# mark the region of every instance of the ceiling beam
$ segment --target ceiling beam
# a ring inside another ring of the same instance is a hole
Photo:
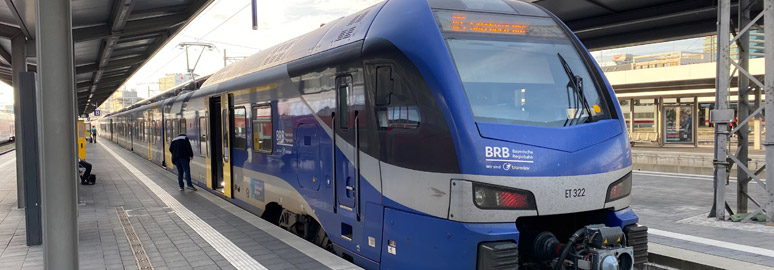
[[[105,78],[100,82],[100,86],[107,86],[112,85],[114,86],[121,83],[125,80],[125,77],[121,76],[119,77]]]
[[[87,81],[85,82],[80,82],[76,83],[76,89],[88,88],[89,87],[93,84],[92,83],[91,81]]]
[[[123,34],[126,35],[130,35],[141,34],[165,30],[179,25],[185,23],[189,18],[189,14],[177,14],[173,15],[149,19],[144,20],[132,21],[126,24]]]
[[[106,67],[108,66],[114,47],[117,43],[126,25],[136,1],[128,0],[120,0],[114,2],[111,16],[109,22],[110,26],[109,26],[111,35],[106,39],[101,48],[100,57],[97,63],[99,67],[93,76],[92,95],[96,90],[97,86],[99,85]]]
[[[108,25],[102,24],[104,25],[98,25],[73,29],[73,41],[77,43],[77,42],[81,42],[99,39],[103,39],[111,35],[110,28]]]
[[[135,11],[130,17],[130,21],[147,19],[152,18],[165,16],[180,13],[184,13],[186,10],[186,6],[182,5],[174,5],[170,6],[159,8],[140,10]]]
[[[4,0],[11,13],[15,19],[19,26],[20,30],[27,38],[31,40],[35,38],[31,36],[31,35],[21,15],[15,5],[13,0]],[[17,0],[17,2],[19,1],[21,0]]]
[[[579,35],[585,46],[590,50],[599,50],[648,44],[659,42],[663,42],[681,39],[706,36],[715,32],[717,27],[716,20],[714,18],[705,20],[664,27],[656,27],[648,29],[595,37],[585,37]]]
[[[147,60],[148,59],[148,55],[143,55],[139,56],[131,57],[127,58],[118,60],[111,61],[102,69],[106,71],[108,70],[112,70],[117,68],[135,65],[143,62]]]
[[[97,71],[99,67],[97,63],[90,63],[92,64],[79,65],[81,66],[76,66],[76,74],[80,74],[91,73]]]
[[[3,38],[11,39],[20,33],[21,33],[21,30],[17,27],[4,24],[0,24],[0,37],[5,37]]]
[[[10,53],[0,46],[0,60],[4,61],[5,62],[9,65],[11,65],[11,59],[12,61],[11,55]]]

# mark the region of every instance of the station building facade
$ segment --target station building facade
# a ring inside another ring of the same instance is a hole
[[[704,37],[704,48],[703,52],[684,52],[680,51],[646,55],[621,54],[614,56],[613,61],[601,63],[602,68],[615,91],[623,111],[631,138],[634,143],[663,145],[676,144],[687,144],[691,145],[712,144],[713,140],[714,130],[709,121],[709,112],[714,106],[716,68],[715,63],[715,54],[711,52],[717,37]],[[751,36],[750,73],[762,77],[764,70],[762,33],[755,33]],[[759,119],[750,122],[751,138],[754,147],[759,147],[761,137],[764,131]],[[748,97],[751,107],[755,107],[765,96],[757,89],[753,88]],[[736,78],[732,82],[730,101],[732,109],[736,109],[737,95]]]

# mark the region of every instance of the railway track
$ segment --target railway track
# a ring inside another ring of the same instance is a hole
[[[11,152],[15,150],[15,141],[8,141],[10,142],[1,143],[0,146],[0,155],[3,155],[7,153]]]

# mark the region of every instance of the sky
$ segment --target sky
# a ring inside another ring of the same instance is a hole
[[[158,89],[157,80],[167,73],[183,73],[187,71],[185,51],[176,46],[182,42],[202,42],[214,44],[217,49],[204,51],[195,70],[195,74],[204,75],[212,73],[224,67],[223,59],[225,51],[229,57],[244,57],[319,28],[321,24],[349,15],[377,3],[382,0],[258,0],[258,30],[253,30],[250,0],[216,0],[177,36],[172,40],[148,63],[124,85],[129,89],[136,88],[140,97],[146,97],[149,93],[148,89]],[[200,52],[201,48],[189,48],[189,64],[192,68]]]
[[[259,51],[314,30],[322,24],[356,12],[381,1],[380,0],[258,0],[258,30],[253,30],[251,13],[250,0],[216,0],[163,48],[133,76],[123,85],[127,89],[136,89],[140,97],[148,97],[158,93],[158,80],[166,74],[187,72],[185,51],[177,46],[182,42],[204,42],[216,45],[214,50],[206,50],[201,54],[201,58],[195,69],[196,74],[204,75],[212,73],[222,68],[224,52],[229,56],[242,57],[251,55]],[[703,45],[700,38],[595,52],[592,54],[600,61],[610,60],[613,55],[623,53],[646,54],[675,51],[701,51]],[[12,88],[0,81],[0,105],[13,104]],[[189,53],[189,61],[192,68],[200,52],[200,48],[190,48]]]

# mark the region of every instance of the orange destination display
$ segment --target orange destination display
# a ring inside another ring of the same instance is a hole
[[[494,21],[493,18],[477,18],[469,16],[465,14],[457,13],[453,13],[451,16],[451,28],[450,30],[458,32],[467,32],[490,33],[502,34],[521,35],[526,35],[528,28],[527,24],[522,24],[500,21]]]

